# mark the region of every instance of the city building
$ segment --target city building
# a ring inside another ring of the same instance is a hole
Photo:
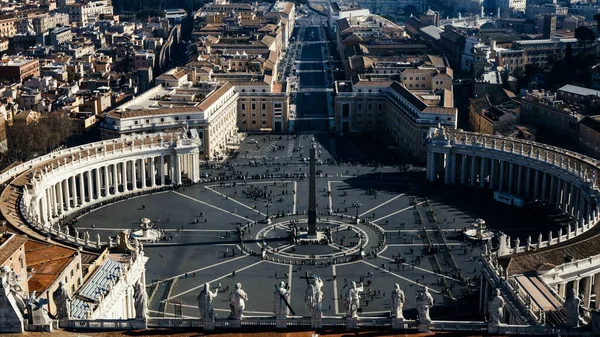
[[[71,23],[75,23],[81,26],[86,26],[89,22],[93,22],[101,15],[113,15],[113,6],[108,4],[111,2],[104,0],[95,0],[97,1],[83,2],[75,2],[67,5],[61,8],[60,10],[68,14]]]
[[[0,59],[0,79],[22,82],[26,78],[40,75],[39,61],[37,59],[22,57],[14,57],[10,58],[6,58]]]
[[[237,108],[238,92],[230,82],[219,85],[205,88],[185,87],[177,88],[158,86],[108,112],[100,125],[102,138],[106,139],[123,137],[131,135],[170,131],[185,127],[197,130],[200,143],[199,149],[201,161],[222,158],[228,155],[231,143],[237,140]]]
[[[14,37],[17,32],[16,26],[17,18],[0,18],[0,39],[5,38],[10,38]]]
[[[452,83],[452,78],[448,76],[436,81],[435,76],[427,75],[432,89],[420,88],[425,81],[421,81],[422,74],[415,75],[406,73],[407,83],[415,85],[419,81],[419,88],[410,89],[403,83],[396,81],[374,81],[362,80],[359,75],[348,81],[336,81],[335,88],[335,123],[334,132],[342,134],[355,134],[366,133],[375,135],[391,147],[393,153],[399,156],[407,157],[419,162],[424,162],[426,158],[425,138],[430,127],[437,125],[443,125],[449,128],[456,128],[457,118],[457,109],[453,106]]]

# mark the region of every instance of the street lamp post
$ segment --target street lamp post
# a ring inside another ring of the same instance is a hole
[[[359,222],[359,209],[362,205],[357,201],[352,204],[352,205],[356,210],[355,220],[358,225]]]
[[[266,224],[269,224],[270,222],[269,213],[269,209],[272,205],[273,204],[269,201],[267,201],[267,203],[266,201],[264,205],[266,208]]]

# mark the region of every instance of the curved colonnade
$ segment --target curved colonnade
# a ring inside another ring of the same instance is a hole
[[[432,128],[428,133],[427,180],[431,182],[441,179],[446,184],[460,184],[489,189],[522,199],[541,202],[548,205],[553,205],[574,218],[576,223],[564,233],[561,229],[555,238],[551,230],[547,235],[539,234],[536,242],[532,242],[531,236],[527,242],[520,243],[518,238],[513,246],[509,237],[501,237],[498,256],[502,256],[541,248],[566,241],[583,233],[592,227],[600,220],[599,215],[600,208],[597,202],[600,197],[598,182],[600,170],[600,161],[563,149],[534,142],[498,136],[438,128]]]
[[[198,140],[172,133],[168,134],[156,134],[130,137],[97,142],[48,154],[12,168],[0,175],[0,182],[11,184],[2,193],[1,210],[5,219],[16,229],[43,240],[50,236],[58,242],[77,245],[86,249],[96,250],[107,244],[100,237],[90,238],[89,233],[70,233],[67,226],[60,226],[60,221],[87,208],[100,203],[113,201],[126,196],[143,193],[164,188],[173,185],[178,185],[185,181],[198,182],[200,178]]]

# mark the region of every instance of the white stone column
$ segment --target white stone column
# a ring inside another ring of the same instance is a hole
[[[543,174],[542,181],[542,194],[541,198],[545,203],[547,199],[548,201],[547,190],[547,181],[548,173],[544,172]]]
[[[540,195],[541,193],[539,185],[540,179],[539,180],[540,171],[536,169],[535,171],[534,178],[534,186],[533,191],[534,199],[538,200],[539,198],[540,200]]]
[[[164,154],[161,154],[160,159],[160,167],[159,171],[160,177],[160,182],[161,186],[164,186],[165,184],[165,161]]]
[[[70,192],[71,190],[69,185],[70,181],[70,177],[64,180],[64,192],[65,206],[65,210],[68,211],[71,209],[70,202]]]
[[[156,186],[156,174],[155,167],[154,156],[152,156],[151,158],[150,156],[150,162],[149,169],[151,181],[150,187],[154,187]]]
[[[587,205],[586,206],[587,203],[585,199],[584,194],[580,189],[579,191],[579,203],[578,216],[580,219],[584,219],[584,222],[587,223],[586,209]]]
[[[141,158],[140,161],[141,183],[141,187],[142,189],[146,187],[146,167],[145,162],[146,164],[146,160],[145,158]]]
[[[112,165],[112,175],[113,191],[113,195],[115,195],[119,193],[118,186],[118,181],[117,164],[115,163],[113,164]]]
[[[52,218],[51,213],[52,212],[51,195],[50,191],[47,187],[44,191],[44,199],[45,211],[46,219],[47,221],[51,219]]]
[[[462,158],[461,171],[461,184],[465,185],[466,181],[467,159],[467,155],[461,154]]]
[[[177,184],[181,184],[182,179],[181,178],[181,161],[180,163],[181,157],[178,153],[174,156],[176,157],[175,162],[175,183]]]
[[[88,194],[89,202],[91,202],[94,200],[93,185],[93,175],[92,170],[88,170],[89,171],[86,171],[88,180],[87,178]]]
[[[470,184],[471,186],[475,186],[476,182],[476,165],[477,157],[474,155],[471,156],[471,161],[470,180]]]
[[[96,199],[98,199],[102,198],[102,194],[101,189],[102,191],[101,181],[101,177],[102,171],[100,167],[99,167],[95,169],[95,180],[96,190],[97,196],[96,194]]]
[[[575,289],[575,294],[579,296],[581,294],[579,290],[579,282],[580,280],[578,279],[576,279],[572,281],[573,287],[574,291]]]
[[[57,185],[58,203],[58,213],[61,214],[64,212],[63,199],[64,198],[63,193],[63,181],[60,181]]]
[[[584,293],[583,303],[582,303],[585,308],[589,308],[590,306],[591,297],[592,293],[592,278],[591,276],[587,276],[582,279],[583,283],[583,295]]]
[[[480,157],[480,188],[484,188],[485,186],[485,182],[487,174],[486,173],[486,164],[487,158],[483,157]]]
[[[532,196],[531,195],[531,172],[532,168],[528,167],[526,167],[527,173],[526,171],[526,176],[525,193],[526,197]]]
[[[517,193],[520,197],[521,196],[523,191],[522,190],[523,181],[522,177],[523,173],[523,168],[525,168],[521,165],[518,165],[517,171],[518,169],[517,176]]]
[[[511,162],[509,165],[508,180],[508,193],[513,194],[514,178],[514,163]]]
[[[131,161],[132,171],[132,179],[133,191],[137,191],[138,187],[137,189],[137,159],[135,159]]]
[[[499,186],[498,190],[501,191],[503,191],[504,187],[505,173],[505,168],[504,170],[505,164],[505,162],[501,160],[500,163],[500,173],[499,182]]]
[[[47,222],[48,218],[47,210],[46,195],[47,194],[43,193],[40,199],[41,207],[41,221],[44,225]]]
[[[128,187],[128,170],[127,165],[128,161],[123,161],[121,164],[122,173],[121,171],[122,176],[122,180],[123,188],[124,192],[127,192],[129,190]]]
[[[169,157],[169,176],[171,181],[171,185],[175,183],[175,165],[176,155],[172,154],[170,154]]]
[[[554,176],[550,176],[550,186],[548,199],[547,204],[552,204],[556,199],[556,177]]]
[[[562,191],[561,187],[562,181],[560,178],[556,178],[556,199],[555,201],[557,208],[561,208],[562,195]]]
[[[596,273],[594,276],[593,289],[595,295],[595,302],[594,309],[598,310],[599,308],[600,310],[600,273]]]
[[[81,205],[84,205],[85,203],[85,185],[84,181],[83,172],[79,174],[79,190],[80,192],[79,197]]]
[[[74,175],[70,177],[71,193],[71,198],[73,201],[73,208],[76,208],[77,206],[77,198],[76,181],[75,177]]]
[[[489,188],[493,190],[495,188],[496,170],[497,170],[496,168],[497,164],[495,159],[491,157],[490,162],[491,160],[491,165],[489,181],[490,183]]]

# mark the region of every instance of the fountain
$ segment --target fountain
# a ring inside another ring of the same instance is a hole
[[[494,235],[487,227],[483,219],[480,218],[475,220],[475,222],[472,227],[467,229],[464,233],[466,239],[471,241],[486,242],[490,241]]]
[[[142,218],[139,225],[139,229],[132,231],[131,237],[140,241],[141,242],[157,242],[161,239],[161,234],[160,230],[156,229],[150,219],[146,218]]]

